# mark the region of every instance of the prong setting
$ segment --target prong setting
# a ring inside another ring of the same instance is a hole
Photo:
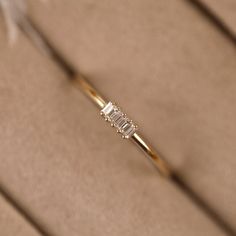
[[[108,102],[101,111],[100,113],[104,118],[106,121],[110,122],[111,126],[116,128],[117,132],[121,134],[122,138],[128,139],[136,132],[137,128],[138,128],[136,124],[134,124],[132,120],[127,117],[125,113],[123,113],[119,107],[111,102]]]

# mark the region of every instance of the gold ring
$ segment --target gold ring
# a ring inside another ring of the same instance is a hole
[[[96,88],[89,83],[87,79],[81,75],[76,75],[72,80],[75,86],[81,90],[97,105],[100,110],[100,113],[104,119],[110,123],[112,127],[115,127],[118,133],[120,133],[123,138],[131,140],[134,143],[140,148],[142,149],[147,156],[157,168],[162,175],[166,177],[171,177],[173,173],[171,169],[169,164],[159,156],[155,150],[145,141],[143,137],[139,134],[137,125],[130,119],[127,116],[117,105],[109,101],[106,101],[103,97],[97,90]]]

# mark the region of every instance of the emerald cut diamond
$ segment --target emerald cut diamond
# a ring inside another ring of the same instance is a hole
[[[105,120],[110,122],[112,127],[113,125],[117,130],[117,132],[121,133],[122,137],[127,139],[131,137],[136,131],[137,130],[137,126],[128,118],[126,116],[120,109],[120,108],[115,105],[111,102],[108,102],[105,106],[100,112],[102,116],[103,116]]]

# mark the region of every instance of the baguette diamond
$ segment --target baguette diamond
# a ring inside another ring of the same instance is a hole
[[[120,109],[120,108],[115,105],[111,102],[108,102],[105,106],[101,111],[100,113],[104,118],[105,120],[110,122],[112,127],[113,125],[117,130],[118,133],[121,133],[122,137],[127,139],[131,137],[136,132],[137,128],[137,126],[128,118],[126,116]]]

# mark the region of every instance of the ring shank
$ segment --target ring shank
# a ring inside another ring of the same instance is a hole
[[[150,158],[152,162],[157,168],[162,175],[166,177],[170,177],[172,173],[171,169],[169,166],[169,164],[160,157],[159,156],[150,145],[147,144],[141,136],[141,135],[136,132],[135,132],[131,138],[132,141],[143,150],[146,155]],[[103,96],[99,94],[99,92],[88,82],[86,78],[85,78],[81,75],[77,75],[72,81],[74,85],[78,88],[90,98],[100,109],[104,108],[107,103]]]
[[[152,162],[158,169],[161,174],[166,177],[170,177],[172,174],[171,168],[170,168],[169,164],[160,157],[154,150],[151,146],[147,144],[141,136],[137,133],[138,132],[134,133],[132,137],[132,141],[135,143],[145,152]]]
[[[75,86],[82,90],[82,92],[86,94],[97,106],[101,109],[105,106],[107,102],[105,100],[98,92],[88,81],[89,80],[85,79],[82,75],[78,75],[71,81],[73,82]]]

